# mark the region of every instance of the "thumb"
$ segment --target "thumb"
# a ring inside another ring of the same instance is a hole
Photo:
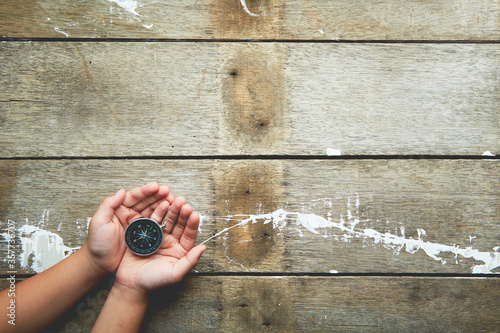
[[[99,227],[106,224],[112,220],[114,214],[116,209],[122,204],[125,198],[126,191],[124,189],[120,189],[120,190],[111,196],[104,199],[101,204],[98,208],[92,219],[92,223],[94,227]]]
[[[183,257],[175,264],[175,273],[173,279],[174,283],[178,282],[192,269],[197,265],[200,258],[203,253],[206,249],[206,245],[198,245],[192,249]]]

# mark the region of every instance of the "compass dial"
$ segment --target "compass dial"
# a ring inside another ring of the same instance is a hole
[[[125,242],[128,248],[134,253],[141,256],[151,255],[159,249],[162,243],[163,237],[163,233],[161,227],[153,220],[146,218],[141,218],[130,223],[125,232]]]

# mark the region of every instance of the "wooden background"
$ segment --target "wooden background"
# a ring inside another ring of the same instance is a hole
[[[198,243],[206,240],[207,250],[196,270],[179,285],[156,294],[144,324],[144,332],[259,331],[274,332],[379,331],[499,331],[500,263],[500,164],[495,156],[500,150],[500,0],[395,1],[211,0],[175,1],[91,0],[5,0],[0,3],[0,244],[2,288],[6,287],[8,222],[15,223],[18,281],[46,269],[83,244],[88,222],[102,198],[123,187],[128,189],[152,181],[169,185],[176,196],[183,195],[203,217]],[[47,331],[62,332],[89,332],[112,284],[112,277],[105,279]]]

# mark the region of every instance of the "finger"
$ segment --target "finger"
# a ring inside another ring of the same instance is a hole
[[[125,198],[126,192],[124,189],[121,189],[113,195],[108,197],[103,200],[101,204],[92,218],[91,223],[92,226],[97,228],[108,223],[108,222],[112,221],[115,211],[123,202]]]
[[[200,224],[200,215],[197,213],[190,214],[185,226],[184,230],[179,241],[180,245],[185,249],[189,251],[193,248],[195,242],[198,235],[198,227]]]
[[[127,192],[127,194],[123,203],[124,206],[131,208],[146,198],[152,195],[158,191],[159,185],[155,183],[150,183],[133,189]]]
[[[171,202],[169,203],[172,204],[175,198],[172,194],[169,194],[167,197],[167,201]]]
[[[190,250],[190,251],[183,257],[176,263],[174,267],[173,282],[178,282],[192,269],[197,265],[201,256],[206,249],[206,245],[200,245]]]
[[[148,196],[136,204],[132,207],[131,208],[139,212],[141,212],[151,205],[158,201],[166,198],[170,192],[170,189],[166,186],[160,186],[157,191],[149,196]]]
[[[150,218],[157,222],[159,225],[163,221],[164,217],[168,210],[169,206],[169,202],[167,201],[162,201],[156,208],[152,213],[150,216]],[[167,228],[170,228],[170,225],[167,224]]]
[[[198,213],[192,213],[189,217],[184,231],[180,240],[180,244],[184,249],[189,250],[193,247],[196,241],[200,219],[200,217]]]
[[[160,196],[160,199],[159,199],[145,207],[144,209],[139,211],[143,216],[150,216],[158,206],[160,204],[164,201],[168,201],[170,206],[172,204],[173,200],[173,195],[170,194],[170,189],[166,186],[160,186],[160,187],[156,195],[155,194],[156,197]],[[141,204],[142,203],[137,203],[136,208]],[[163,194],[167,194],[164,197]]]
[[[184,204],[181,208],[177,222],[172,232],[172,236],[179,240],[181,237],[185,229],[188,219],[192,213],[193,211],[192,207],[188,204]]]
[[[186,202],[186,200],[182,197],[177,197],[172,204],[165,217],[166,218],[170,219],[174,224],[175,225],[177,223],[180,212],[183,206]]]
[[[164,202],[167,202],[169,205],[170,207],[170,202],[164,198],[153,203],[144,209],[143,211],[139,212],[141,216],[151,216],[158,206]]]

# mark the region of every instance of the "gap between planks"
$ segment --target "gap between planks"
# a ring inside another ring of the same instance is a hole
[[[166,155],[150,156],[62,156],[36,156],[30,157],[26,156],[14,157],[0,157],[0,161],[5,160],[97,160],[494,160],[498,160],[498,156],[494,155],[426,155],[420,155],[330,155],[186,155],[170,156]]]
[[[226,272],[204,272],[200,273],[192,272],[188,273],[186,277],[271,277],[278,278],[301,277],[328,277],[332,278],[345,277],[367,277],[380,278],[384,277],[391,278],[403,277],[408,278],[414,277],[415,278],[469,278],[477,278],[496,279],[500,278],[500,274],[490,273],[471,273],[467,274],[445,273],[333,273],[295,272],[233,272],[230,271]],[[38,274],[15,274],[16,280],[18,282],[32,277]],[[0,274],[0,280],[4,280],[10,278],[13,274]],[[0,291],[4,288],[0,285]]]
[[[301,40],[287,39],[179,39],[139,38],[73,38],[69,37],[63,38],[23,37],[0,37],[0,42],[98,42],[139,43],[149,42],[153,43],[294,43],[299,44],[304,43],[327,44],[500,44],[500,40],[352,40],[348,39],[342,40],[323,40],[305,39]]]

